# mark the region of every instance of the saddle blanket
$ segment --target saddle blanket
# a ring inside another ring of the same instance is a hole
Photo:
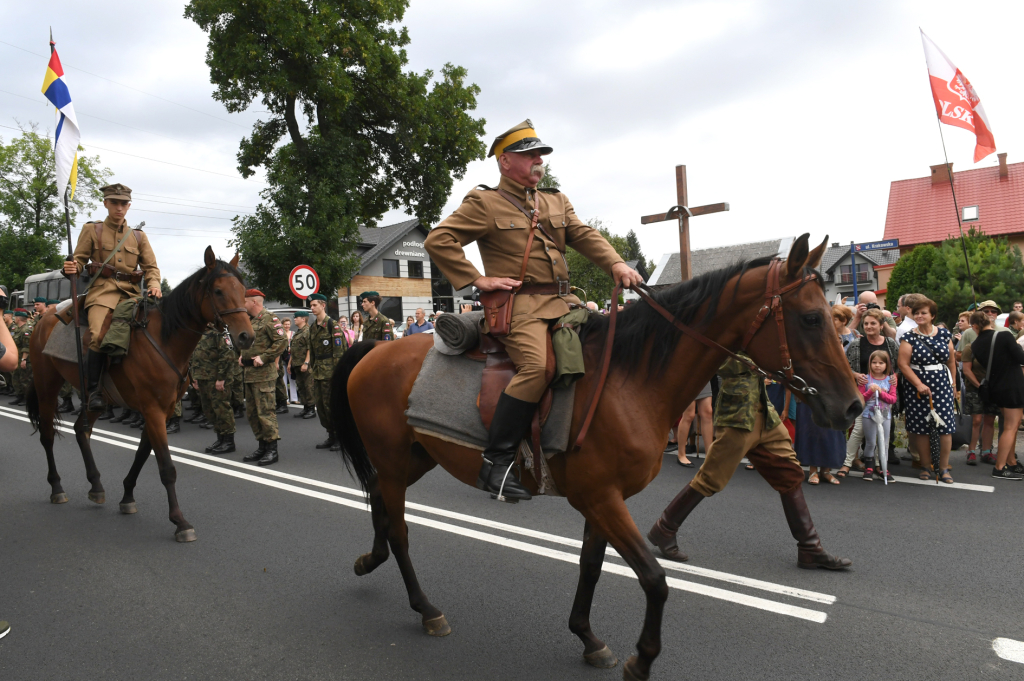
[[[43,354],[76,364],[78,360],[75,345],[75,332],[73,324],[56,324],[51,333],[43,350]],[[104,393],[107,400],[117,406],[128,407],[117,389],[108,372],[104,371],[101,378],[100,386]]]
[[[481,420],[477,404],[484,364],[461,355],[452,356],[443,354],[430,348],[409,397],[409,406],[405,413],[409,424],[418,432],[470,448],[482,451],[486,448],[488,433]],[[554,390],[550,414],[542,429],[541,446],[546,459],[568,448],[574,400],[574,387]]]

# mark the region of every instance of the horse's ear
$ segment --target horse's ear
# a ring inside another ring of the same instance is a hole
[[[215,255],[212,249],[212,246],[208,246],[204,254],[204,261],[207,268],[211,270],[213,269],[216,263]]]
[[[795,240],[792,246],[786,261],[787,271],[787,278],[793,280],[802,277],[803,270],[808,258],[808,249],[809,233],[805,233]]]
[[[826,235],[821,244],[809,253],[806,262],[804,266],[816,269],[820,266],[821,260],[826,249],[826,245],[829,237]]]
[[[237,268],[239,260],[239,254],[236,250],[236,252],[233,258],[231,259],[230,264],[232,267]]]

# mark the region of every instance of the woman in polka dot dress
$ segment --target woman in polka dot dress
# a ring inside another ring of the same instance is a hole
[[[955,431],[954,408],[955,390],[949,377],[956,373],[955,354],[949,330],[932,324],[938,310],[935,302],[921,295],[912,307],[912,317],[918,326],[905,334],[900,343],[898,363],[903,375],[910,385],[905,405],[906,428],[915,449],[920,456],[922,470],[919,477],[923,480],[930,480],[929,435],[934,427],[929,417],[931,407],[928,399],[931,394],[935,409],[946,424],[937,430],[940,435],[940,469],[937,474],[944,483],[953,483],[949,465],[952,435]]]

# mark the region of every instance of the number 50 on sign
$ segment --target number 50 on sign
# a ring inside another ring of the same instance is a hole
[[[303,299],[319,291],[319,278],[316,272],[310,266],[304,265],[299,265],[292,270],[289,276],[289,285],[291,290],[296,297]]]

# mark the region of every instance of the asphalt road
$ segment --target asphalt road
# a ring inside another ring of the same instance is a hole
[[[426,636],[411,608],[393,558],[365,578],[353,575],[353,560],[371,547],[371,521],[338,455],[312,448],[324,435],[316,421],[282,417],[281,464],[265,470],[238,463],[256,445],[244,420],[237,421],[239,452],[219,459],[201,454],[214,435],[189,424],[175,436],[180,507],[199,533],[196,543],[176,544],[155,462],[146,463],[136,493],[139,513],[121,516],[117,503],[139,431],[100,423],[92,443],[108,495],[105,506],[88,502],[84,470],[73,437],[57,440],[57,462],[70,503],[50,505],[44,454],[19,408],[0,407],[0,619],[11,622],[11,633],[0,641],[0,679],[560,679],[620,679],[622,669],[594,670],[582,661],[582,646],[566,625],[576,585],[583,519],[560,498],[540,498],[516,505],[501,504],[435,470],[409,490],[411,554],[425,592],[446,615],[454,632],[443,639]],[[1024,641],[1024,592],[1021,588],[1023,483],[994,481],[988,467],[966,468],[962,452],[954,454],[954,477],[969,487],[871,482],[850,478],[840,486],[805,487],[808,503],[827,549],[855,560],[849,573],[801,571],[777,496],[755,473],[740,469],[725,492],[701,504],[683,527],[680,543],[692,558],[682,569],[668,569],[671,587],[664,620],[662,653],[652,670],[654,679],[1024,679],[1024,664],[1000,658],[992,642],[1012,658],[1013,641]],[[591,613],[593,629],[622,660],[633,652],[643,616],[643,592],[611,549]],[[628,506],[644,531],[693,473],[667,457],[660,476]],[[893,473],[909,475],[906,463]]]

